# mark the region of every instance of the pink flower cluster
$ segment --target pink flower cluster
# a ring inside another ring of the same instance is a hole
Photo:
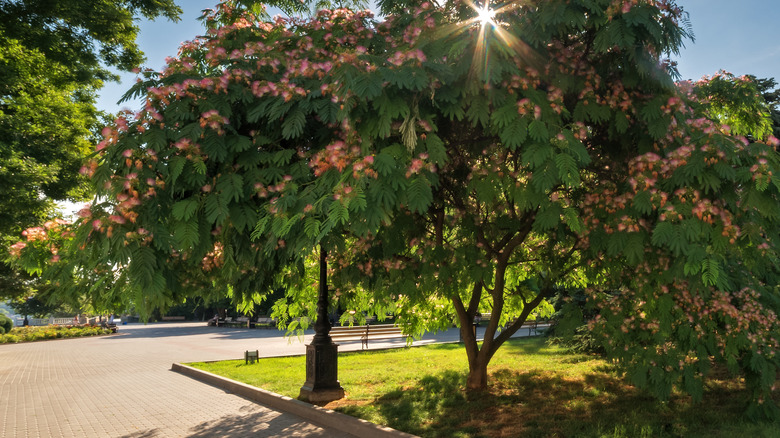
[[[411,60],[417,62],[417,65],[420,65],[420,63],[425,62],[427,59],[423,51],[419,49],[413,49],[406,51],[397,51],[388,59],[388,63],[398,66],[402,65],[407,61]]]
[[[16,258],[21,257],[22,251],[31,244],[35,246],[43,245],[52,255],[50,262],[54,262],[59,261],[60,257],[58,254],[59,250],[57,245],[61,244],[57,240],[70,238],[74,235],[67,227],[71,222],[58,218],[44,222],[44,226],[32,227],[22,231],[22,235],[26,240],[19,241],[10,246],[9,251],[10,255]]]
[[[213,109],[203,112],[200,117],[199,123],[202,128],[208,127],[212,129],[217,131],[218,134],[223,134],[224,132],[223,126],[229,124],[229,119],[219,114],[218,110]]]
[[[346,142],[342,140],[337,140],[328,145],[324,150],[319,152],[312,156],[309,165],[313,170],[315,175],[320,176],[330,169],[335,168],[340,172],[352,165],[353,177],[357,179],[362,175],[370,177],[377,177],[376,171],[371,168],[374,160],[373,156],[363,156],[360,146],[348,146]]]

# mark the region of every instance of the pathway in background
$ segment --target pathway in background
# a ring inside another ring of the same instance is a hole
[[[0,437],[181,437],[337,437],[343,434],[323,429],[292,415],[275,411],[170,371],[171,363],[242,358],[245,350],[259,350],[261,356],[305,354],[305,344],[311,340],[311,333],[302,339],[284,337],[276,330],[207,327],[204,323],[121,324],[117,335],[6,345],[0,345]],[[457,341],[458,333],[455,329],[426,337],[415,345]],[[403,340],[371,343],[372,349],[406,345]],[[343,344],[339,351],[360,350],[360,342]]]
[[[274,437],[331,437],[340,435],[320,428],[289,414],[277,412],[170,371],[173,362],[237,358],[245,349],[259,349],[257,334],[279,338],[279,332],[267,330],[240,330],[206,327],[204,323],[191,324],[160,324],[119,326],[119,333],[111,336],[49,341],[11,345],[0,345],[0,437],[236,437],[251,436]],[[304,344],[296,345],[277,338],[272,344],[302,349]]]

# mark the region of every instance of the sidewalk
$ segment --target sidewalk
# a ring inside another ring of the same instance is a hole
[[[288,413],[276,411],[171,371],[172,363],[242,358],[245,350],[259,350],[262,357],[305,354],[305,344],[310,342],[313,332],[301,338],[285,338],[278,330],[208,327],[203,323],[120,324],[118,334],[109,336],[48,341],[0,346],[0,438],[109,436],[114,437],[346,437],[353,436],[326,429]],[[458,341],[458,331],[453,329],[442,333],[428,335],[413,345]],[[371,349],[405,346],[405,340],[389,340],[385,342],[371,342]],[[360,341],[341,345],[340,351],[361,350]]]
[[[245,349],[257,349],[262,339],[246,336],[266,331],[256,330],[243,333],[228,329],[206,328],[204,323],[191,324],[121,325],[119,333],[113,336],[59,340],[0,346],[0,437],[84,437],[89,436],[136,437],[332,437],[350,436],[327,430],[290,414],[272,410],[243,398],[170,371],[171,363],[240,357]],[[296,349],[294,343],[277,351]],[[268,343],[286,346],[288,341]]]

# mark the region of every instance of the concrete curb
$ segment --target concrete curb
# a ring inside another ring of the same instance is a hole
[[[416,438],[416,436],[327,409],[313,405],[223,377],[215,374],[177,363],[173,363],[171,370],[262,404],[276,410],[293,414],[319,425],[359,437]]]

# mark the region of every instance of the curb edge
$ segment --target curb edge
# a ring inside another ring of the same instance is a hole
[[[178,363],[174,363],[170,370],[238,395],[280,411],[290,413],[317,424],[359,437],[418,438],[413,435],[334,411],[297,400],[211,373]]]

